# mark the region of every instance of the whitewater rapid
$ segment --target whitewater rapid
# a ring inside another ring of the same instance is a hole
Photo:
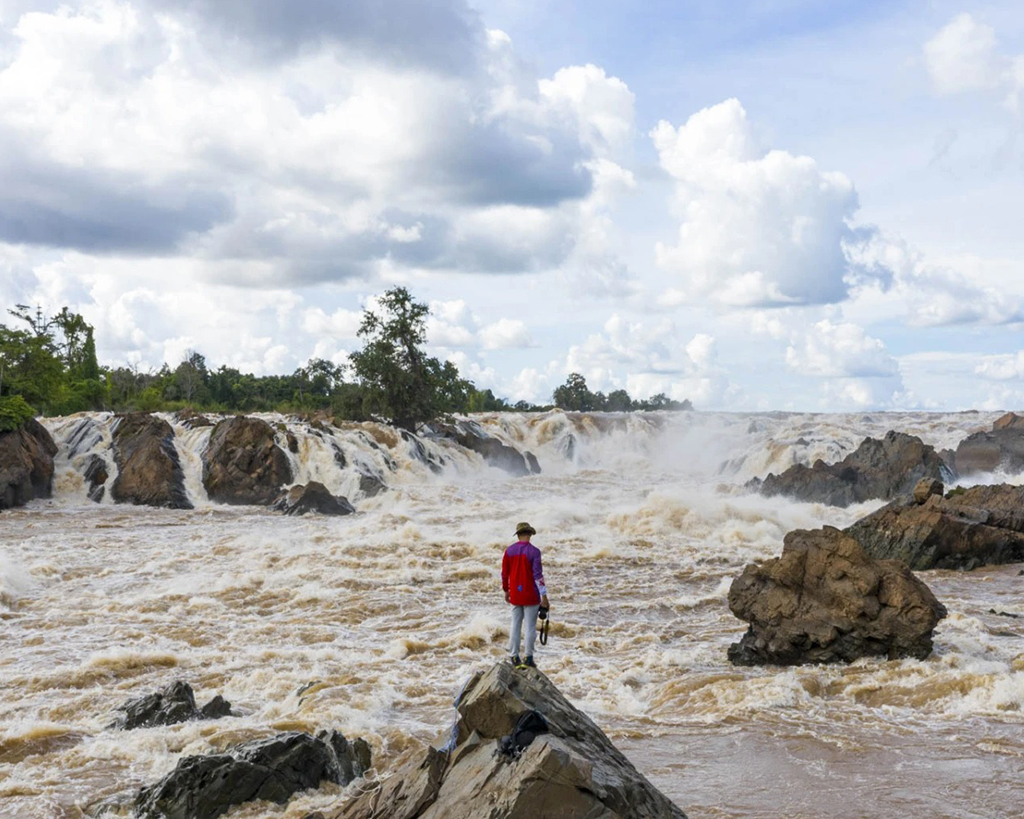
[[[537,653],[540,666],[691,819],[706,817],[1006,817],[1019,815],[1024,799],[1024,604],[1018,565],[920,575],[951,612],[937,629],[935,654],[926,661],[861,661],[848,667],[734,668],[725,650],[745,629],[725,605],[729,584],[746,563],[778,555],[786,531],[851,523],[880,503],[839,509],[747,494],[741,484],[797,462],[837,461],[863,440],[895,429],[917,435],[940,450],[991,424],[998,413],[841,415],[664,413],[574,415],[474,415],[484,430],[538,456],[542,474],[514,479],[446,440],[408,440],[377,424],[318,430],[295,418],[261,415],[300,445],[291,456],[297,484],[317,479],[354,501],[359,514],[342,518],[286,518],[261,508],[213,505],[201,485],[201,455],[211,428],[188,429],[170,416],[193,510],[160,510],[88,501],[81,472],[89,455],[109,457],[112,417],[102,414],[45,420],[59,445],[55,498],[0,514],[0,817],[78,817],[167,773],[182,754],[204,753],[282,730],[331,728],[370,740],[380,770],[413,745],[437,740],[451,721],[453,695],[472,669],[501,658],[508,630],[499,581],[500,556],[517,521],[529,520],[537,530],[553,604],[551,642]],[[243,714],[238,718],[121,732],[106,728],[117,705],[179,678],[191,683],[200,702],[220,692]],[[340,789],[327,785],[281,806],[258,804],[238,807],[228,817],[301,817],[342,797]],[[376,497],[362,497],[358,479],[378,474],[390,488]]]

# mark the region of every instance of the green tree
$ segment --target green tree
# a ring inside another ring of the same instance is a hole
[[[606,400],[606,409],[610,411],[624,412],[629,411],[633,408],[633,403],[627,391],[622,389],[618,389],[609,393]]]
[[[556,406],[564,410],[573,411],[591,411],[596,409],[596,397],[588,390],[584,376],[578,373],[571,373],[564,384],[554,390],[553,399]]]
[[[459,376],[458,371],[451,362],[442,363],[424,352],[426,318],[429,313],[428,307],[416,301],[404,287],[396,287],[387,291],[379,300],[381,313],[365,310],[358,335],[365,340],[364,347],[350,356],[353,370],[361,385],[363,410],[368,416],[384,420],[398,427],[413,431],[421,424],[457,410],[466,404],[471,385]]]

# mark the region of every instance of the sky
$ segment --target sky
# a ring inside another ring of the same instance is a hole
[[[146,0],[70,2],[0,1],[0,306],[38,305],[51,314],[68,305],[95,326],[100,363],[151,370],[198,350],[209,362],[259,374],[291,372],[314,356],[342,363],[357,348],[360,316],[389,287],[403,286],[429,307],[428,346],[481,387],[509,399],[544,403],[571,372],[583,373],[591,389],[690,399],[697,409],[822,411],[1012,409],[1024,406],[1024,10],[1018,0],[983,2],[840,0],[653,0],[641,5],[601,0]]]

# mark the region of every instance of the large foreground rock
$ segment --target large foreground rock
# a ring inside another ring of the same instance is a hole
[[[431,748],[413,754],[389,778],[325,816],[331,819],[571,819],[685,819],[685,814],[644,778],[586,715],[576,709],[543,674],[535,670],[517,671],[505,662],[477,674],[467,683],[457,707],[458,717],[450,752]],[[550,726],[550,733],[538,735],[516,760],[496,754],[499,738],[511,733],[520,715],[529,710],[541,711]]]
[[[866,438],[856,450],[838,463],[826,464],[820,459],[810,467],[802,464],[794,465],[778,476],[770,473],[764,480],[754,479],[746,486],[768,496],[783,495],[806,501],[819,502],[842,507],[872,499],[891,499],[901,494],[909,493],[921,478],[945,479],[948,469],[934,448],[923,443],[919,438],[890,430],[882,440]]]
[[[867,656],[926,658],[931,651],[933,628],[946,614],[946,609],[902,561],[871,559],[856,540],[831,526],[816,530],[796,530],[786,535],[782,556],[758,565],[749,565],[732,584],[727,598],[732,613],[751,625],[740,641],[729,647],[729,660],[739,665],[849,662]]]
[[[523,476],[540,473],[541,469],[535,456],[529,452],[524,453],[489,434],[477,423],[470,421],[458,421],[451,424],[435,423],[433,427],[435,434],[454,441],[463,447],[479,454],[488,465],[499,468],[516,476]]]
[[[274,429],[261,419],[237,416],[219,422],[213,429],[207,448],[203,455],[203,483],[211,500],[231,504],[268,505],[274,502],[281,493],[282,486],[292,482],[293,474],[287,454],[275,443]]]
[[[113,433],[113,449],[118,472],[111,488],[111,494],[115,502],[181,509],[193,509],[184,486],[184,475],[174,443],[174,430],[165,420],[142,412],[119,415]]]
[[[117,709],[121,712],[111,727],[125,730],[175,724],[192,720],[213,719],[232,715],[230,703],[219,695],[215,696],[200,709],[197,705],[193,690],[189,684],[183,681],[174,681],[159,691],[130,700]]]
[[[344,785],[361,775],[370,767],[370,748],[363,739],[349,743],[340,733],[323,731],[315,737],[303,732],[290,732],[268,739],[243,743],[220,754],[182,757],[173,771],[156,784],[140,789],[134,803],[136,815],[148,819],[215,819],[235,805],[258,799],[284,804],[295,792],[318,787],[324,780]]]
[[[280,496],[273,505],[274,509],[288,515],[302,515],[313,512],[325,515],[341,516],[354,513],[356,508],[343,496],[333,495],[321,482],[311,481],[307,484],[294,486]]]
[[[877,558],[892,558],[904,561],[914,570],[938,569],[971,569],[984,565],[1024,562],[1024,487],[1000,484],[954,491],[948,499],[934,492],[922,497],[923,493],[898,499],[856,522],[845,531],[859,542],[867,553]]]
[[[58,450],[48,431],[33,418],[17,430],[0,432],[0,510],[23,505],[34,499],[51,497],[54,468],[53,457]]]
[[[995,422],[991,431],[980,431],[969,436],[958,445],[953,458],[957,472],[961,475],[980,473],[990,473],[998,470],[1010,473],[1018,473],[1024,470],[1024,418],[1013,413],[1007,413]]]

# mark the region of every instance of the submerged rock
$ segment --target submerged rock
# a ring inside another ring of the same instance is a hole
[[[218,694],[201,708],[197,708],[194,692],[189,684],[183,681],[176,681],[157,692],[131,700],[118,708],[122,713],[115,721],[111,727],[127,730],[163,725],[170,725],[192,720],[217,718],[232,715],[231,704]]]
[[[282,487],[293,480],[292,469],[287,455],[275,442],[275,431],[267,422],[254,418],[237,416],[219,422],[212,431],[207,449],[203,454],[203,483],[211,500],[231,504],[269,505],[279,497]]]
[[[536,670],[518,671],[503,662],[484,672],[477,672],[466,685],[457,705],[458,718],[448,750],[429,749],[412,753],[393,774],[334,811],[323,811],[326,819],[580,819],[685,819],[685,814],[643,777],[588,717],[574,707],[542,673]],[[532,709],[542,713],[550,732],[538,736],[513,760],[497,752],[501,737],[511,734],[519,717]]]
[[[355,508],[345,497],[332,495],[322,483],[312,481],[305,485],[299,485],[292,487],[278,498],[273,505],[274,509],[288,515],[302,515],[312,512],[327,515],[346,515],[355,512]]]
[[[1000,470],[1013,473],[1024,471],[1024,417],[1008,412],[994,423],[991,431],[979,431],[967,437],[957,446],[953,458],[957,472],[962,476],[977,473],[988,473]]]
[[[182,424],[185,428],[190,430],[200,428],[213,426],[213,422],[208,418],[189,406],[178,411],[175,415],[175,420]]]
[[[282,804],[298,791],[319,787],[322,780],[344,785],[366,772],[370,765],[370,748],[363,739],[349,743],[339,732],[331,731],[314,736],[303,732],[289,732],[267,739],[243,743],[218,754],[182,757],[172,771],[159,782],[139,790],[134,803],[136,815],[148,819],[215,819],[235,805],[258,799]]]
[[[931,478],[942,481],[949,469],[933,448],[916,437],[890,430],[882,440],[866,438],[856,450],[838,463],[826,464],[820,459],[810,467],[802,464],[794,465],[777,476],[770,473],[763,481],[755,478],[745,486],[767,496],[784,495],[804,501],[819,502],[842,507],[872,499],[888,499],[910,492],[921,478]]]
[[[54,468],[53,457],[58,450],[48,431],[33,418],[18,429],[11,431],[0,432],[0,510],[24,505],[34,499],[51,497]]]
[[[111,488],[111,494],[115,502],[181,509],[192,509],[184,484],[184,475],[174,443],[174,431],[168,422],[147,413],[138,412],[118,416],[113,433],[113,451],[118,473]]]
[[[918,501],[918,495],[893,501],[844,530],[859,542],[867,553],[877,558],[894,558],[904,561],[914,570],[939,569],[971,569],[981,566],[1024,561],[1024,487],[1001,484],[953,491],[946,497],[933,493]]]
[[[946,615],[946,609],[902,561],[873,559],[854,538],[832,527],[816,530],[796,530],[786,535],[781,557],[747,566],[731,585],[727,601],[733,614],[751,625],[740,641],[729,646],[728,657],[736,665],[793,664],[848,662],[867,656],[926,658],[931,651],[934,626]]]

